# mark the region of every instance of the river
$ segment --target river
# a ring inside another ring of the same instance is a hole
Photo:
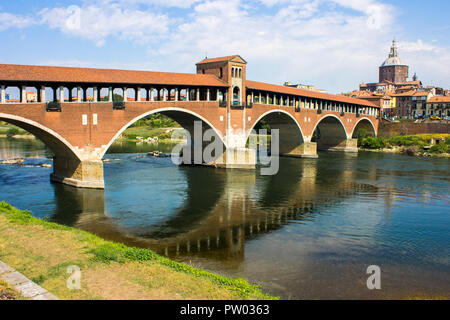
[[[0,165],[0,198],[21,209],[31,210],[34,216],[92,232],[104,238],[135,246],[150,248],[173,259],[225,275],[244,278],[262,287],[266,291],[286,299],[400,299],[420,297],[450,298],[450,184],[448,159],[409,157],[403,155],[361,152],[357,155],[341,153],[320,153],[319,159],[303,159],[281,158],[279,174],[272,176],[261,176],[258,171],[233,171],[201,167],[175,166],[169,158],[149,157],[146,152],[155,150],[168,151],[171,147],[116,143],[109,149],[104,166],[106,190],[83,190],[49,182],[50,168],[41,167],[43,163],[51,164],[51,154],[41,142],[34,140],[0,139],[0,159],[26,157],[25,165]],[[366,285],[367,269],[372,264],[381,268],[381,290],[369,290]]]

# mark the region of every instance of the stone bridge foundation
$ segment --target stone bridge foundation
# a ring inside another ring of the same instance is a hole
[[[234,169],[255,169],[256,165],[256,150],[247,148],[229,148],[215,161],[214,165],[219,168]]]
[[[53,159],[53,172],[50,177],[51,181],[65,184],[80,188],[104,189],[103,166],[103,160],[86,160],[82,161],[74,158],[72,159],[64,157],[56,156]]]
[[[334,151],[347,152],[356,153],[358,152],[357,141],[359,140],[350,138],[339,142],[333,141],[323,141],[319,146],[319,150],[328,151]]]
[[[280,146],[280,156],[286,157],[307,158],[318,158],[317,149],[317,143],[313,142],[305,142],[291,150],[283,150],[284,148]]]

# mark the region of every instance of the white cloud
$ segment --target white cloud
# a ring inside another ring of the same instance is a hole
[[[422,41],[422,39],[419,39],[415,42],[400,42],[398,45],[400,50],[407,52],[411,52],[428,51],[432,51],[437,49],[436,47],[430,44],[427,44]]]
[[[331,0],[334,2],[344,7],[350,8],[357,11],[365,13],[367,17],[366,23],[368,28],[373,29],[380,29],[389,25],[392,21],[392,7],[375,0]]]
[[[42,18],[41,23],[46,24],[53,29],[58,29],[67,34],[76,36],[94,41],[98,45],[103,45],[108,36],[115,36],[122,40],[133,42],[142,43],[152,42],[163,35],[168,34],[171,19],[167,15],[148,11],[134,10],[123,8],[116,4],[109,3],[103,7],[91,5],[81,7],[73,6],[66,8],[61,8],[43,9],[39,14]]]
[[[113,4],[118,4],[129,7],[133,5],[161,6],[164,7],[186,8],[190,8],[194,4],[199,2],[202,0],[82,0],[86,3],[92,4],[92,3],[96,2],[100,5]]]
[[[36,23],[32,18],[24,16],[11,14],[12,13],[2,12],[0,10],[0,31],[2,31],[11,28],[17,28],[22,29],[30,26]]]

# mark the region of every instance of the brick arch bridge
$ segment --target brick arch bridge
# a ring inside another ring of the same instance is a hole
[[[95,188],[104,188],[102,158],[113,141],[132,123],[153,113],[162,113],[175,120],[194,137],[194,121],[201,121],[203,129],[211,128],[217,140],[223,143],[224,151],[216,156],[216,160],[207,164],[227,168],[254,168],[256,163],[256,152],[246,147],[249,135],[258,122],[265,120],[273,128],[280,130],[280,155],[299,157],[317,157],[317,149],[357,152],[355,132],[361,128],[376,136],[380,109],[370,102],[363,100],[246,80],[246,62],[238,55],[204,60],[197,64],[197,74],[166,73],[161,72],[13,65],[0,64],[0,84],[1,88],[0,120],[14,124],[32,133],[46,144],[55,154],[51,180],[78,187]],[[6,99],[12,87],[18,88],[18,99]],[[123,101],[113,101],[113,95],[119,88],[123,93]]]

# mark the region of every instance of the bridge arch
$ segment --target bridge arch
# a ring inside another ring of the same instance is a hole
[[[28,119],[18,116],[2,113],[0,113],[0,120],[14,125],[23,129],[37,137],[40,140],[54,153],[56,157],[60,157],[70,159],[76,159],[81,161],[83,157],[76,150],[66,139],[56,132],[51,129],[40,124],[32,120]]]
[[[288,112],[281,110],[271,110],[261,115],[254,123],[254,125],[250,128],[246,134],[246,141],[248,140],[251,133],[258,123],[259,123],[263,120],[273,129],[279,129],[279,151],[281,156],[300,156],[304,151],[300,151],[305,142],[304,136],[301,127],[295,118]]]
[[[202,130],[211,129],[215,132],[214,139],[219,139],[222,144],[224,150],[228,147],[224,139],[223,134],[216,128],[206,119],[202,116],[195,112],[186,109],[174,107],[167,107],[147,111],[132,119],[118,130],[114,136],[107,145],[102,147],[102,150],[100,154],[100,158],[103,158],[107,151],[115,140],[129,127],[135,122],[152,114],[159,113],[167,116],[175,121],[179,124],[190,133],[192,139],[194,137],[194,121],[202,121]],[[207,144],[210,142],[204,142]]]
[[[323,117],[317,122],[312,132],[313,132],[312,141],[317,143],[317,150],[332,150],[338,148],[344,144],[347,140],[348,136],[344,125],[340,119],[336,116],[330,114]]]
[[[366,131],[367,135],[371,136],[376,137],[377,133],[376,129],[371,120],[367,118],[363,118],[359,120],[355,125],[352,132],[352,138],[356,138],[358,131],[362,129]]]

